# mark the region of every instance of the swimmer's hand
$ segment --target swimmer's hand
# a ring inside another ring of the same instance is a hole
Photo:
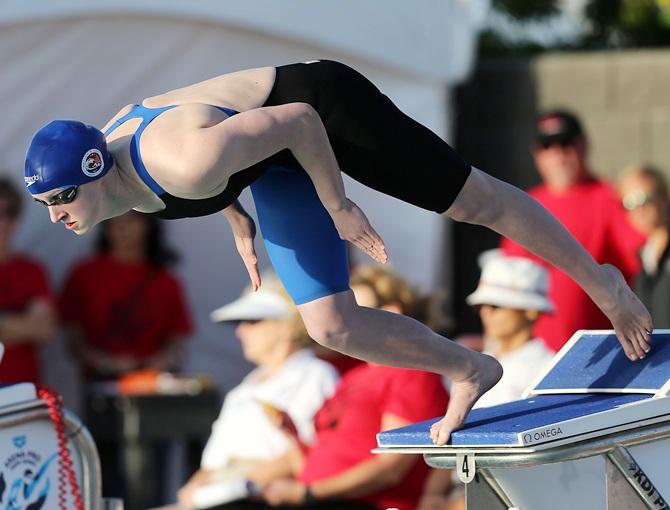
[[[247,270],[251,281],[253,291],[255,291],[261,286],[261,278],[257,263],[257,258],[254,245],[254,240],[256,233],[256,227],[253,220],[240,205],[237,201],[236,203],[223,210],[223,212],[230,224],[237,250],[240,255]]]
[[[363,212],[355,203],[348,199],[346,199],[344,207],[336,211],[329,211],[341,239],[348,241],[366,253],[376,261],[382,263],[386,263],[388,259],[388,255],[383,241],[371,225]]]

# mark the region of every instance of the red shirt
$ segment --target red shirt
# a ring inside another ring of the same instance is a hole
[[[335,476],[373,457],[371,449],[376,448],[376,434],[381,431],[382,415],[389,413],[413,423],[443,415],[449,399],[440,376],[426,372],[382,366],[373,364],[364,364],[347,371],[340,381],[333,397],[326,401],[315,417],[316,439],[308,454],[299,480],[307,484]],[[398,485],[360,499],[375,504],[384,509],[393,507],[403,510],[413,510],[420,497],[429,467],[418,457],[415,465]]]
[[[41,264],[26,257],[18,256],[0,264],[0,313],[23,313],[34,300],[42,298],[51,301],[52,297],[45,270]],[[37,346],[28,339],[24,342],[5,346],[5,352],[0,367],[0,382],[5,383],[30,382],[38,383],[40,378],[40,372],[38,352]]]
[[[67,279],[61,298],[60,306],[63,320],[81,328],[86,342],[90,345],[111,354],[131,356],[139,360],[144,360],[159,352],[172,338],[184,336],[191,331],[191,322],[181,287],[177,279],[164,269],[154,267],[147,263],[133,264],[122,263],[106,255],[100,255],[76,265]]]
[[[340,376],[352,369],[366,362],[335,351],[330,351],[325,349],[316,351],[317,357],[333,365],[340,375]]]
[[[609,263],[619,268],[627,281],[631,281],[640,269],[637,254],[645,240],[629,223],[616,192],[608,183],[595,179],[590,179],[572,186],[565,194],[557,195],[543,185],[530,189],[529,194],[536,199],[558,219],[599,263]],[[534,335],[544,340],[548,347],[557,352],[577,329],[611,329],[611,324],[598,308],[573,280],[563,273],[535,256],[519,245],[507,239],[502,239],[501,247],[506,254],[529,257],[543,264],[549,271],[550,297],[556,309],[553,315],[542,314],[534,329]]]

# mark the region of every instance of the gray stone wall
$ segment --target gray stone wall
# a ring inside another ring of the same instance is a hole
[[[641,51],[561,53],[526,59],[490,59],[481,62],[469,82],[461,88],[456,100],[456,144],[460,152],[492,173],[522,185],[536,182],[529,150],[532,143],[534,119],[538,112],[553,107],[565,107],[574,111],[581,117],[590,139],[591,147],[590,160],[594,170],[600,175],[613,178],[625,167],[633,163],[648,162],[656,164],[670,174],[670,50],[645,50]]]
[[[553,107],[566,107],[580,116],[590,140],[590,163],[595,173],[612,180],[628,165],[639,163],[654,163],[670,177],[670,50],[646,50],[642,51],[559,53],[530,58],[483,59],[478,65],[469,82],[460,87],[455,97],[455,145],[459,153],[475,166],[524,189],[539,182],[530,152],[533,142],[535,120],[538,112]],[[481,251],[498,246],[499,236],[486,229],[455,223],[453,230],[453,257],[454,311],[458,334],[478,329],[478,319],[464,302],[465,296],[474,290],[479,276],[476,258]]]
[[[590,160],[595,171],[601,175],[613,178],[627,165],[645,162],[654,163],[670,174],[670,50],[646,50],[638,51],[561,54],[540,57],[532,62],[531,67],[537,85],[536,96],[537,106],[542,109],[556,105],[565,105],[577,112],[582,118],[591,140],[591,155]]]

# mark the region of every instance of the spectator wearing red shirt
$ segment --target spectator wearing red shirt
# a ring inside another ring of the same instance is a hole
[[[378,432],[439,416],[448,401],[448,395],[439,375],[420,371],[364,363],[344,373],[332,397],[326,401],[315,417],[316,436],[313,445],[306,449],[297,445],[279,459],[262,464],[249,476],[262,491],[264,500],[235,502],[218,507],[222,510],[284,508],[348,510],[377,510],[391,508],[413,510],[421,494],[428,469],[420,456],[385,454],[372,454]],[[402,313],[405,302],[409,308],[416,296],[400,278],[379,267],[371,275],[366,268],[362,278],[355,271],[350,282],[357,301],[362,306],[377,307],[393,313]],[[406,301],[401,295],[412,297]]]
[[[335,490],[337,495],[343,481],[353,483],[351,488],[342,494],[368,504],[375,509],[397,508],[401,510],[414,509],[420,497],[429,468],[418,456],[376,455],[369,452],[376,447],[376,434],[381,431],[399,427],[438,416],[440,408],[448,403],[448,395],[439,377],[431,373],[364,363],[344,375],[333,397],[326,402],[314,419],[319,441],[308,452],[298,479],[313,492]],[[351,279],[351,286],[359,305],[407,315],[416,318],[426,319],[424,311],[428,301],[419,299],[415,291],[399,276],[380,266],[360,266],[354,270]],[[274,497],[273,489],[271,485],[267,491]]]
[[[414,508],[421,494],[428,468],[421,459],[413,456],[374,455],[369,451],[376,447],[376,434],[381,431],[404,426],[439,415],[448,398],[439,376],[426,372],[384,366],[368,363],[353,369],[344,375],[335,394],[322,408],[315,418],[318,442],[307,454],[304,466],[297,480],[310,487],[316,498],[338,496],[342,487],[346,488],[340,494],[371,503],[371,508],[410,510]],[[281,500],[281,485],[278,489],[270,486],[267,492]]]
[[[11,245],[22,203],[21,195],[9,180],[0,178],[0,341],[5,345],[5,352],[0,368],[0,383],[40,382],[39,346],[52,338],[56,324],[52,295],[45,270],[41,264],[23,255],[14,252]]]
[[[566,111],[557,110],[546,113],[539,118],[537,128],[537,139],[533,154],[535,162],[543,183],[529,190],[529,194],[553,214],[600,264],[607,263],[614,265],[621,271],[629,283],[640,270],[637,254],[645,239],[630,225],[615,189],[609,184],[594,176],[587,163],[588,143],[580,122],[575,115]],[[534,336],[543,339],[552,350],[558,351],[577,329],[608,329],[612,325],[584,291],[564,273],[540,259],[518,244],[507,239],[502,239],[501,247],[507,255],[529,257],[545,265],[550,274],[550,298],[555,304],[556,310],[553,315],[543,315],[535,325]]]
[[[179,280],[165,267],[177,258],[165,245],[162,237],[160,220],[131,211],[121,216],[108,220],[101,225],[97,254],[77,264],[67,278],[60,300],[61,312],[72,353],[78,362],[87,381],[114,380],[130,372],[148,369],[163,371],[177,370],[180,359],[183,341],[191,331],[191,320]],[[100,455],[105,496],[125,498],[125,474],[121,468],[119,444],[93,427],[91,431]],[[152,504],[161,502],[166,473],[162,467],[166,464],[167,446],[159,442],[145,453],[153,455],[155,483],[152,492]],[[100,408],[95,404],[99,386],[90,384],[86,388],[86,414],[88,423],[100,423],[93,418]]]
[[[88,379],[110,379],[138,369],[172,370],[177,369],[182,342],[191,331],[191,320],[181,286],[176,276],[165,267],[176,258],[163,244],[159,220],[133,211],[107,221],[103,224],[96,255],[77,264],[70,273],[61,296],[61,309],[73,352]]]

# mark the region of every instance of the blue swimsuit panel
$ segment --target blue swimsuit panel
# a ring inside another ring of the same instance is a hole
[[[319,199],[311,179],[304,171],[270,164],[266,170],[251,183],[250,187],[257,213],[261,234],[270,259],[275,271],[296,304],[302,304],[349,289],[349,274],[346,244],[339,236],[332,220]],[[132,137],[130,145],[131,158],[138,174],[145,184],[166,203],[166,207],[174,210],[159,212],[159,216],[174,218],[212,214],[211,205],[212,199],[195,200],[183,199],[170,195],[151,177],[142,160],[139,147],[140,137],[147,125],[160,114],[175,107],[148,108],[137,104],[128,114],[118,119],[105,133],[106,136],[126,121],[136,118],[142,118],[142,122]],[[216,107],[231,116],[239,112],[223,107]],[[188,214],[179,214],[182,209],[188,209]]]

